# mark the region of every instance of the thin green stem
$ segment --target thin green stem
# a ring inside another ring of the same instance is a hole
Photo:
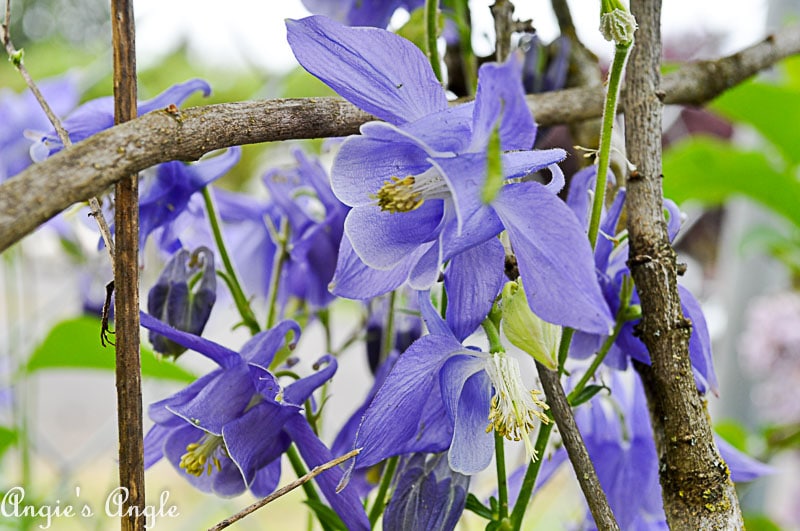
[[[494,430],[494,435],[498,496],[498,507],[499,511],[498,518],[498,522],[508,518],[508,509],[509,509],[507,481],[504,448],[504,437]]]
[[[610,348],[616,340],[622,328],[626,321],[618,317],[614,329],[613,334],[607,337],[600,349],[595,356],[589,366],[573,389],[568,395],[567,398],[570,404],[577,398],[591,379],[604,360]]]
[[[25,359],[22,347],[25,331],[23,327],[26,322],[22,318],[25,314],[24,301],[37,298],[26,291],[36,286],[26,286],[24,271],[21,266],[24,256],[21,243],[13,247],[4,255],[3,282],[6,305],[6,342],[9,368],[14,368],[2,376],[9,377],[8,383],[12,391],[12,425],[16,430],[16,446],[18,450],[20,469],[20,484],[28,491],[33,491],[31,467],[31,455],[29,413],[34,410],[30,401],[34,395],[32,387],[33,381],[29,379],[27,373],[24,369]],[[32,528],[33,519],[23,518],[19,521],[21,530]],[[0,388],[4,382],[0,380]]]
[[[517,500],[512,511],[511,516],[512,530],[519,531],[525,513],[536,482],[550,434],[554,424],[552,418],[550,423],[540,425],[538,436],[534,447],[539,458],[530,462],[522,483]]]
[[[286,451],[286,455],[289,460],[294,472],[299,479],[308,473],[295,445],[291,445]],[[312,482],[307,481],[302,484],[302,487],[308,500],[319,504],[323,503]],[[320,521],[323,528],[327,531],[334,531],[324,521]]]
[[[606,97],[603,111],[596,183],[589,228],[588,235],[591,246],[594,250],[599,230],[600,219],[605,199],[605,192],[610,159],[612,135],[623,71],[633,42],[626,44],[617,44],[608,80]]]
[[[227,250],[222,233],[218,215],[209,188],[205,187],[202,191],[210,226],[221,258],[227,275],[225,279],[232,293],[235,303],[244,323],[250,330],[253,335],[257,334],[260,330],[258,323],[243,290]]]
[[[382,362],[388,358],[392,350],[394,343],[394,338],[395,334],[394,330],[395,326],[395,318],[394,318],[396,299],[396,291],[392,291],[389,296],[389,300],[385,326],[383,332],[380,356],[380,361]]]
[[[394,474],[398,465],[399,457],[395,456],[387,459],[381,481],[375,501],[369,513],[369,522],[373,528],[383,512],[387,501],[387,494],[390,488]]]
[[[612,133],[622,75],[632,43],[625,45],[617,45],[610,73],[603,115],[599,151],[597,177],[588,233],[588,237],[592,248],[595,248],[605,197],[605,191],[610,158]],[[519,530],[541,466],[541,459],[531,462],[526,472],[520,492],[511,517],[514,530]],[[583,376],[581,386],[568,395],[570,399],[574,398],[586,384],[600,365],[624,323],[623,317],[618,317],[613,335],[606,339],[602,349],[594,359],[590,368]],[[563,375],[574,330],[564,327],[558,353],[559,375]],[[553,426],[552,422],[546,425],[541,425],[535,448],[539,455],[543,455]],[[627,301],[621,305],[627,307]]]
[[[266,329],[271,329],[275,324],[278,314],[277,305],[278,295],[282,270],[288,256],[288,240],[289,226],[287,218],[283,218],[281,222],[281,226],[276,236],[277,241],[275,243],[278,247],[270,278],[268,311],[266,325]]]
[[[440,60],[438,50],[438,27],[439,11],[438,6],[439,0],[426,0],[425,5],[426,37],[426,50],[434,73],[438,81],[441,83],[443,78],[442,76]]]
[[[502,343],[498,326],[492,319],[491,313],[482,323],[482,326],[489,342],[489,350],[493,353],[505,352],[505,349]]]
[[[558,351],[558,359],[559,375],[563,375],[565,371],[565,365],[568,355],[572,338],[574,336],[575,330],[571,328],[564,327],[562,331],[562,335]]]

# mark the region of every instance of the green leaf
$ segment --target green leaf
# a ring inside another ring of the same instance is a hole
[[[0,457],[2,457],[8,449],[12,447],[16,443],[17,439],[17,431],[10,428],[4,426],[0,426]]]
[[[800,182],[790,174],[777,171],[762,152],[741,151],[730,145],[715,139],[696,137],[685,142],[677,144],[664,153],[663,166],[664,179],[663,184],[665,196],[680,203],[689,199],[698,200],[708,205],[718,205],[735,195],[743,195],[762,204],[800,227]]]
[[[750,531],[780,531],[781,527],[766,515],[749,513],[745,512],[743,516],[744,520],[745,528]]]
[[[589,401],[599,392],[604,389],[609,389],[605,386],[601,385],[588,385],[582,389],[580,393],[570,403],[571,407],[576,407]]]
[[[740,423],[732,419],[725,420],[715,423],[714,430],[718,435],[737,449],[743,452],[747,453],[747,443],[748,433],[746,428]]]
[[[467,497],[465,509],[470,511],[486,519],[491,520],[493,516],[491,509],[482,504],[479,500],[474,494],[470,492]]]
[[[800,90],[800,56],[795,55],[784,60],[781,64],[784,67],[786,75],[786,82],[787,86]]]
[[[800,130],[797,126],[800,122],[800,98],[796,87],[773,85],[760,82],[748,82],[724,93],[711,104],[711,108],[732,120],[745,122],[756,128],[763,136],[777,147],[788,161],[794,164],[800,163]]]
[[[502,187],[504,177],[501,158],[502,154],[501,143],[499,132],[499,122],[493,129],[489,139],[487,150],[487,178],[481,192],[481,198],[484,203],[488,204],[492,202]]]
[[[41,370],[69,368],[115,370],[115,351],[113,347],[103,347],[100,343],[101,321],[96,318],[84,316],[63,321],[54,326],[43,341],[31,355],[26,369],[30,373]],[[159,359],[151,350],[142,347],[141,354],[142,376],[186,382],[194,382],[196,376],[171,362]]]

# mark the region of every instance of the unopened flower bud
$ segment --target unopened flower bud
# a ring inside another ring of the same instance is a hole
[[[526,295],[521,283],[513,281],[507,283],[502,292],[502,326],[506,337],[514,345],[532,356],[538,361],[550,369],[555,369],[557,365],[557,356],[562,330],[560,326],[546,322],[533,313],[528,303]]]
[[[398,481],[383,518],[383,530],[443,529],[451,529],[455,526],[464,510],[470,481],[470,476],[453,471],[448,464],[447,453],[433,454],[414,453],[404,458],[396,475]]]
[[[630,44],[634,39],[634,34],[638,26],[634,17],[622,3],[618,0],[602,0],[600,20],[600,32],[606,40],[625,45]]]
[[[148,294],[148,313],[179,330],[197,335],[201,334],[207,322],[216,299],[216,280],[213,254],[211,250],[205,247],[200,247],[193,253],[181,248],[168,262],[158,280]],[[187,349],[157,333],[150,331],[149,339],[155,350],[163,355],[178,357]]]

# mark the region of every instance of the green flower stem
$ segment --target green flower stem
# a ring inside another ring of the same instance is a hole
[[[293,470],[298,478],[302,477],[308,472],[294,444],[293,444],[286,450],[286,455],[289,460]],[[321,504],[323,503],[314,485],[310,481],[306,481],[302,486],[308,500]],[[320,523],[325,531],[334,531],[325,522],[320,520]]]
[[[209,188],[205,187],[202,191],[203,196],[209,221],[217,247],[225,269],[226,275],[222,276],[230,289],[236,305],[245,325],[249,328],[250,332],[254,335],[260,332],[260,327],[241,286],[226,247],[221,229],[218,215]]]
[[[564,327],[562,331],[562,335],[558,351],[558,359],[559,375],[563,375],[565,372],[565,365],[568,355],[571,342],[575,332],[573,328]]]
[[[20,468],[20,484],[29,490],[33,490],[31,466],[31,448],[29,420],[31,416],[30,412],[34,410],[32,400],[34,396],[33,381],[29,379],[25,367],[26,362],[22,339],[25,335],[24,325],[26,321],[19,316],[25,315],[24,301],[28,300],[25,295],[31,295],[26,291],[36,286],[26,286],[22,266],[24,253],[20,242],[3,255],[3,279],[5,303],[8,310],[5,315],[6,344],[9,364],[14,368],[9,381],[12,392],[11,414],[12,418],[12,427],[16,429],[16,444]],[[33,519],[22,518],[19,529],[24,530],[33,527]],[[2,375],[4,380],[9,373]],[[0,381],[0,385],[6,382]]]
[[[520,530],[523,518],[525,513],[536,482],[550,434],[554,424],[551,414],[551,421],[547,424],[540,424],[539,432],[534,447],[539,458],[530,462],[522,483],[517,500],[511,514],[512,529],[516,531]]]
[[[612,135],[623,71],[633,42],[625,44],[617,44],[611,69],[609,75],[607,90],[603,113],[601,130],[596,183],[588,234],[589,240],[593,250],[595,246],[600,224],[600,219],[605,199],[605,192],[610,159]]]
[[[612,335],[608,336],[599,350],[593,359],[591,363],[571,392],[568,394],[567,399],[570,404],[577,398],[594,375],[596,371],[602,363],[611,347],[616,340],[622,328],[626,321],[621,316],[623,312],[619,312],[616,324]]]
[[[281,222],[281,226],[277,234],[273,236],[276,240],[275,243],[278,247],[270,278],[268,311],[266,325],[266,329],[271,329],[275,324],[278,315],[277,302],[281,276],[283,267],[288,257],[288,239],[289,227],[287,218],[283,218]]]
[[[482,322],[482,326],[486,334],[489,344],[489,349],[491,353],[506,352],[501,340],[498,326],[492,318],[492,312],[490,315]]]
[[[441,66],[438,51],[438,21],[439,15],[438,0],[426,0],[425,5],[426,39],[426,43],[427,53],[434,73],[438,81],[441,83],[443,78],[442,77]]]
[[[374,527],[377,521],[383,512],[387,501],[387,494],[391,485],[399,460],[399,456],[394,456],[387,460],[374,504],[368,515],[371,526]]]
[[[498,507],[499,511],[498,518],[498,522],[508,518],[508,511],[509,507],[508,496],[508,491],[504,450],[504,437],[494,430],[494,435],[498,496]]]
[[[385,328],[384,328],[380,353],[380,362],[385,361],[389,356],[392,350],[394,342],[394,318],[396,299],[396,291],[392,291],[389,296],[389,306],[386,318]]]
[[[597,177],[588,233],[588,237],[592,248],[595,248],[605,196],[605,190],[610,159],[611,141],[622,75],[633,42],[626,44],[617,44],[613,62],[609,76],[608,85],[603,115],[599,149]],[[541,466],[541,458],[529,464],[516,504],[512,512],[511,519],[514,530],[519,530]],[[624,323],[622,308],[618,316],[613,335],[608,337],[576,388],[568,396],[571,401],[585,386],[602,362]],[[559,375],[563,375],[571,341],[575,331],[564,327],[558,353]],[[541,425],[535,446],[538,455],[543,456],[553,426],[553,422],[546,425]],[[623,308],[627,308],[627,302],[623,302]]]

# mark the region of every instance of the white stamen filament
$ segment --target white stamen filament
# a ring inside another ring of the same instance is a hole
[[[493,429],[502,436],[510,440],[517,441],[522,440],[526,447],[529,457],[533,460],[537,458],[536,452],[530,440],[530,435],[535,427],[535,418],[545,424],[549,423],[549,418],[542,412],[550,407],[538,398],[540,391],[536,390],[529,391],[523,384],[517,360],[507,356],[503,353],[493,353],[487,360],[486,371],[495,390],[495,394],[492,399],[487,432]]]

